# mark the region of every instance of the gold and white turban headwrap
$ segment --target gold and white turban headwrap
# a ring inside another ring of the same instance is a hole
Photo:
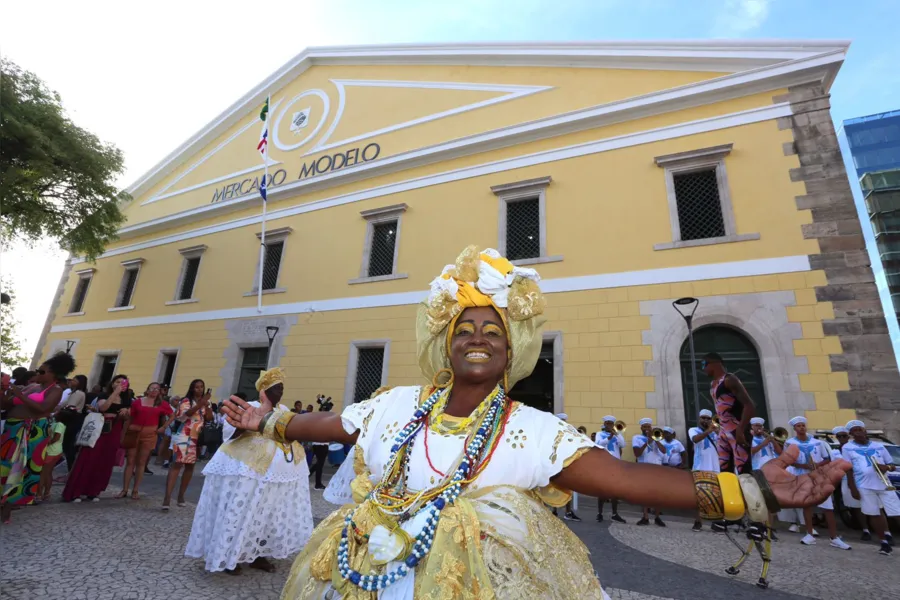
[[[280,383],[283,384],[285,380],[285,374],[282,368],[277,367],[265,371],[261,371],[255,385],[257,391],[260,392],[267,390]]]
[[[479,252],[475,246],[469,246],[457,258],[455,264],[446,266],[441,275],[432,281],[429,297],[419,308],[417,316],[417,353],[420,369],[430,382],[440,370],[450,368],[449,344],[453,329],[452,325],[467,307],[493,307],[501,317],[506,327],[511,356],[507,369],[507,378],[509,387],[531,374],[538,359],[542,343],[542,328],[547,319],[543,315],[546,303],[538,285],[540,278],[536,271],[514,266],[495,250],[489,249]]]

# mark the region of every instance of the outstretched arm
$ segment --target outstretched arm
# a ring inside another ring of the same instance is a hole
[[[311,442],[336,442],[344,444],[355,444],[359,432],[348,434],[344,428],[340,415],[332,412],[315,412],[302,414],[294,414],[285,430],[285,438],[290,441]],[[263,391],[260,396],[259,407],[255,407],[243,400],[234,396],[224,401],[221,408],[229,423],[237,429],[257,431],[263,417],[272,410],[272,404]]]
[[[591,449],[553,479],[555,485],[586,495],[604,498],[617,498],[636,505],[689,509],[697,508],[692,475],[688,472],[655,465],[631,463],[619,460],[598,449]],[[835,486],[850,466],[846,461],[834,461],[808,475],[796,477],[784,471],[798,457],[798,449],[794,447],[788,449],[779,457],[768,462],[762,469],[782,508],[815,506],[833,493]]]

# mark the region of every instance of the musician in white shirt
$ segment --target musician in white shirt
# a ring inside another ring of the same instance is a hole
[[[720,472],[720,465],[717,448],[718,438],[718,428],[713,425],[711,410],[704,409],[699,412],[699,427],[690,428],[687,435],[691,441],[694,453],[692,467],[692,471],[707,471]],[[698,512],[695,516],[695,521],[691,531],[697,532],[702,531],[702,522]]]
[[[609,415],[603,417],[603,428],[595,434],[594,440],[596,446],[607,451],[617,459],[621,459],[621,452],[625,445],[625,437],[615,430],[615,424],[616,420],[615,416]],[[611,499],[612,515],[611,519],[616,522],[625,524],[627,522],[617,513],[618,503],[618,499]],[[603,522],[603,513],[604,498],[598,498],[598,507],[597,522]]]
[[[846,426],[853,439],[842,447],[842,457],[853,465],[853,477],[848,477],[848,483],[852,496],[860,501],[862,513],[870,517],[870,521],[877,537],[881,540],[880,554],[891,555],[893,542],[882,511],[898,525],[900,525],[900,502],[895,491],[886,489],[887,473],[895,471],[896,467],[890,454],[881,443],[868,438],[864,422],[852,419]],[[884,479],[877,473],[876,468],[884,475]]]
[[[642,463],[662,465],[666,456],[665,449],[661,441],[655,440],[651,437],[652,427],[652,419],[648,418],[642,418],[639,422],[641,433],[632,437],[632,445],[633,451],[638,463]],[[637,525],[649,525],[649,513],[650,507],[644,507],[642,517],[637,523]],[[661,527],[667,526],[661,519],[661,513],[658,509],[654,509],[656,515],[654,523]]]
[[[668,426],[663,428],[663,444],[666,449],[666,460],[665,464],[672,467],[681,468],[686,465],[685,454],[686,450],[684,446],[675,436],[675,430]]]

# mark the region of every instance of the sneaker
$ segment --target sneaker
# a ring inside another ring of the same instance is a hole
[[[812,536],[815,537],[819,537],[819,534],[817,530],[813,529],[812,532]]]
[[[80,497],[73,500],[74,503],[81,503],[82,501],[82,497],[81,499]]]
[[[658,515],[653,522],[658,526],[663,527],[667,527],[666,523],[662,521],[662,520]]]
[[[321,484],[316,484],[314,487],[315,490],[323,490],[327,487]]]
[[[871,541],[872,537],[870,532],[868,530],[864,530],[861,536],[861,541]]]
[[[830,540],[830,546],[844,550],[851,550],[851,546],[845,543],[840,537],[837,537]]]
[[[810,534],[806,534],[801,540],[801,543],[805,545],[815,545],[816,541],[814,537]]]
[[[892,548],[894,544],[893,538],[891,533],[885,532],[884,539]]]
[[[603,519],[603,515],[598,513],[596,520],[598,522],[603,522],[604,518]]]
[[[641,518],[636,524],[639,526],[645,526],[649,524],[649,520],[646,518]]]
[[[165,470],[166,469],[170,468],[170,461],[166,460],[168,461],[164,461],[162,466]]]
[[[620,523],[625,524],[627,523],[625,519],[620,516],[616,513],[614,513],[611,518],[614,521]]]
[[[566,512],[564,516],[564,519],[570,521],[575,521],[579,522],[582,520],[573,512]]]
[[[145,467],[144,472],[144,474],[148,475],[152,475],[154,474],[153,472],[148,469],[150,468]]]
[[[703,528],[701,522],[699,521],[695,521],[693,525],[692,530],[694,532],[701,532]]]
[[[96,503],[100,502],[100,501],[99,497],[92,497],[91,500],[91,502]]]
[[[799,532],[799,528],[797,524],[792,524],[788,529],[788,531],[793,533],[797,533]]]
[[[881,547],[879,553],[883,555],[888,556],[892,554],[892,548],[890,544],[885,541],[881,541]]]

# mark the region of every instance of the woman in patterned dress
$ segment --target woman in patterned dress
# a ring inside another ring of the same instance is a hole
[[[209,403],[211,391],[206,389],[204,380],[195,379],[191,383],[185,396],[181,401],[175,414],[175,420],[178,430],[172,434],[173,455],[167,476],[166,491],[162,508],[164,512],[169,510],[172,492],[183,466],[184,472],[181,480],[177,502],[178,507],[185,506],[185,494],[192,478],[198,454],[198,440],[200,432],[206,420],[212,420],[213,416]]]

